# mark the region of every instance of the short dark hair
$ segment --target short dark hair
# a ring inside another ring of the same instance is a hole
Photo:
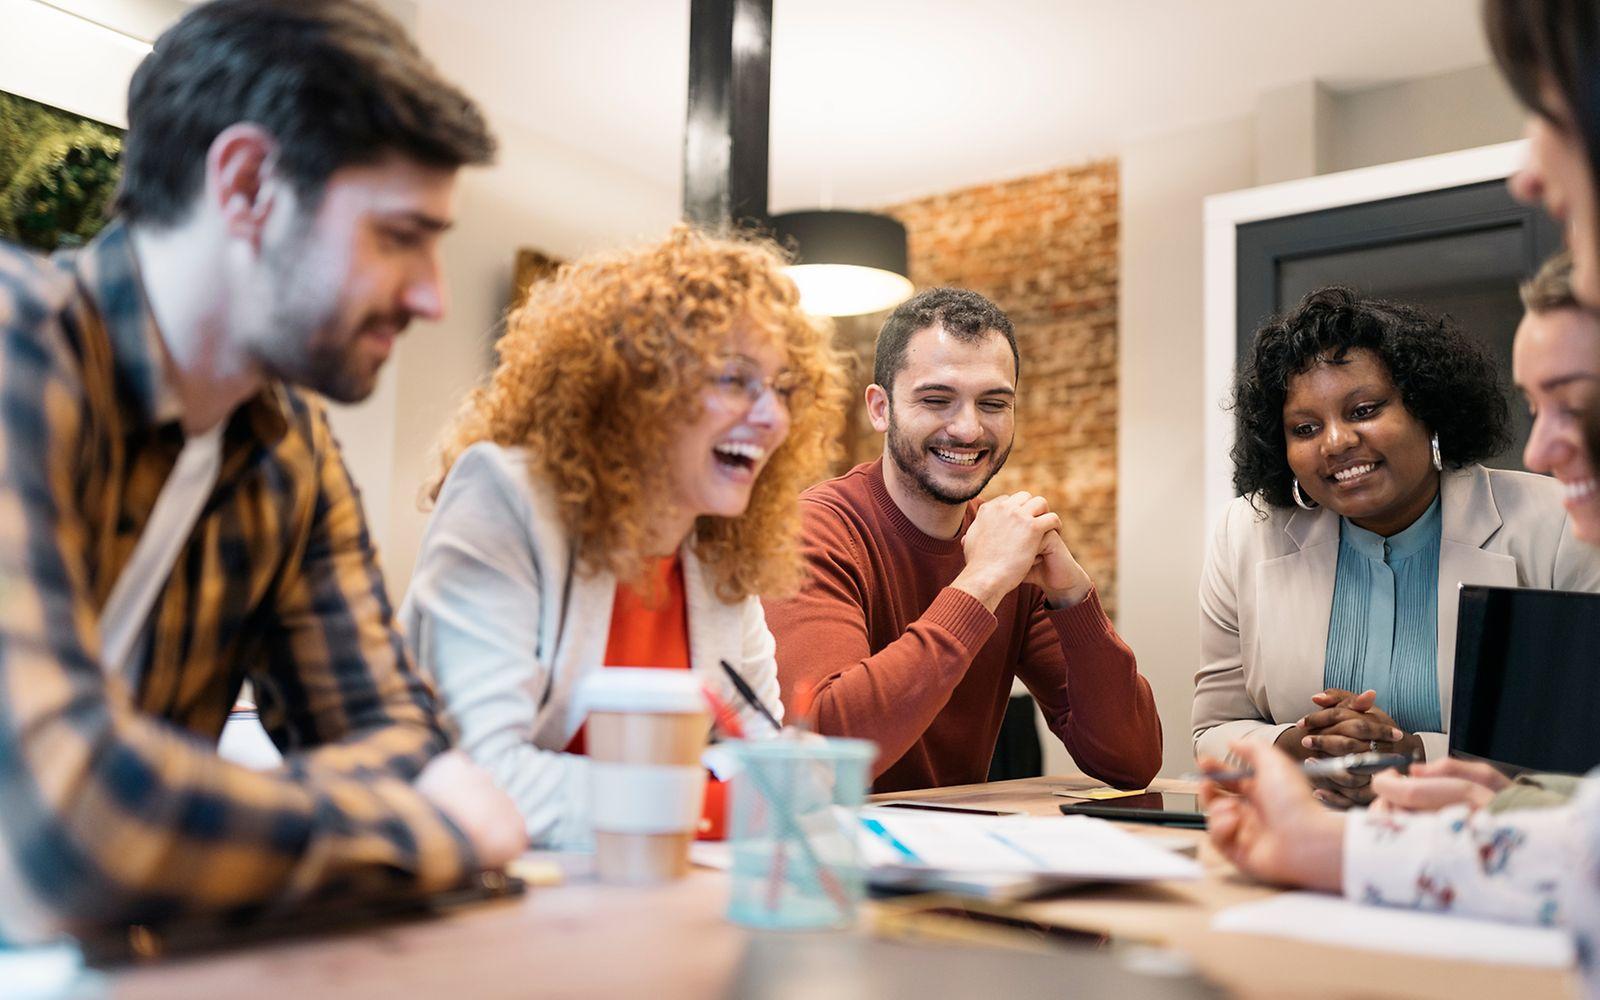
[[[1441,455],[1447,466],[1460,467],[1495,455],[1510,444],[1509,410],[1499,371],[1484,348],[1467,337],[1448,317],[1434,316],[1410,305],[1362,296],[1350,288],[1335,286],[1311,292],[1292,311],[1271,320],[1257,331],[1250,358],[1234,384],[1236,439],[1231,452],[1234,488],[1247,498],[1259,494],[1270,506],[1290,507],[1293,473],[1287,462],[1282,413],[1290,380],[1320,362],[1340,362],[1351,350],[1369,349],[1383,362],[1408,411],[1438,436]]]
[[[489,162],[495,143],[478,108],[462,92],[443,80],[391,16],[359,0],[212,0],[190,11],[159,38],[132,78],[117,211],[130,221],[167,226],[183,220],[202,185],[207,151],[218,134],[233,123],[252,122],[270,131],[279,144],[279,165],[301,198],[314,206],[328,177],[340,167],[373,162],[397,152],[426,165],[450,168]]]
[[[1012,323],[1002,310],[982,294],[965,289],[941,287],[922,292],[898,306],[885,321],[876,341],[874,368],[874,382],[888,391],[895,376],[904,365],[908,342],[915,333],[939,325],[962,342],[979,342],[992,332],[998,332],[1006,339],[1014,358],[1016,376],[1020,377],[1020,356]]]

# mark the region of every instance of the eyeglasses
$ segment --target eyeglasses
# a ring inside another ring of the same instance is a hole
[[[753,407],[769,388],[788,411],[792,411],[810,401],[811,387],[808,380],[800,373],[786,369],[769,377],[763,376],[753,364],[741,361],[734,361],[726,364],[710,378],[712,388],[731,405]]]

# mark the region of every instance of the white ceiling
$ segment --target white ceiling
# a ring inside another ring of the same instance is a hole
[[[1129,139],[1246,114],[1263,91],[1313,78],[1344,91],[1481,64],[1488,58],[1473,0],[773,0],[770,203],[774,210],[820,206],[859,207],[1045,169],[1115,152]],[[389,0],[389,7],[424,7],[423,33],[448,23],[454,50],[473,54],[450,73],[501,119],[596,156],[668,190],[679,189],[687,68],[688,0]],[[53,4],[138,37],[151,37],[191,0],[54,0]]]
[[[1263,91],[1313,78],[1344,91],[1481,64],[1488,58],[1473,0],[773,0],[770,207],[868,206],[1116,153],[1128,139],[1247,114]],[[454,51],[470,50],[471,59],[449,70],[493,115],[617,165],[664,189],[679,190],[687,66],[689,0],[378,0],[396,8],[424,7],[423,35],[447,23]],[[51,4],[137,37],[150,38],[192,0],[53,0]]]
[[[1315,78],[1339,89],[1353,89],[1481,64],[1488,58],[1473,0],[774,0],[771,113],[771,204],[774,210],[816,205],[867,206],[1115,153],[1128,139],[1247,114],[1264,90]],[[508,119],[675,190],[679,185],[687,68],[688,0],[420,0],[424,27],[449,22],[451,30],[472,35],[473,60],[451,72],[500,119]]]

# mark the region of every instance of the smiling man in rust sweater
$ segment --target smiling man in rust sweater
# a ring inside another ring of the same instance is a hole
[[[806,491],[801,502],[808,578],[798,597],[768,604],[784,703],[808,709],[821,733],[873,739],[880,747],[873,788],[888,791],[985,781],[1014,676],[1021,678],[1040,705],[1052,729],[1085,772],[1119,787],[1143,787],[1156,774],[1161,758],[1160,724],[1149,687],[1100,605],[1091,580],[1070,554],[1046,499],[1023,491],[977,504],[975,499],[1006,461],[1012,444],[1020,360],[1011,322],[992,302],[974,292],[943,288],[926,291],[896,309],[881,330],[866,403],[874,428],[887,434],[883,457]]]

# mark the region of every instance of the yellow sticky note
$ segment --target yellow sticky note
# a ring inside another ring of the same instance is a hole
[[[1088,789],[1058,789],[1052,793],[1057,796],[1096,801],[1115,799],[1145,794],[1146,790],[1121,790],[1108,787],[1101,787]]]
[[[521,879],[530,887],[553,886],[560,885],[564,879],[564,874],[561,868],[553,862],[522,857],[512,861],[507,866],[507,873]]]

